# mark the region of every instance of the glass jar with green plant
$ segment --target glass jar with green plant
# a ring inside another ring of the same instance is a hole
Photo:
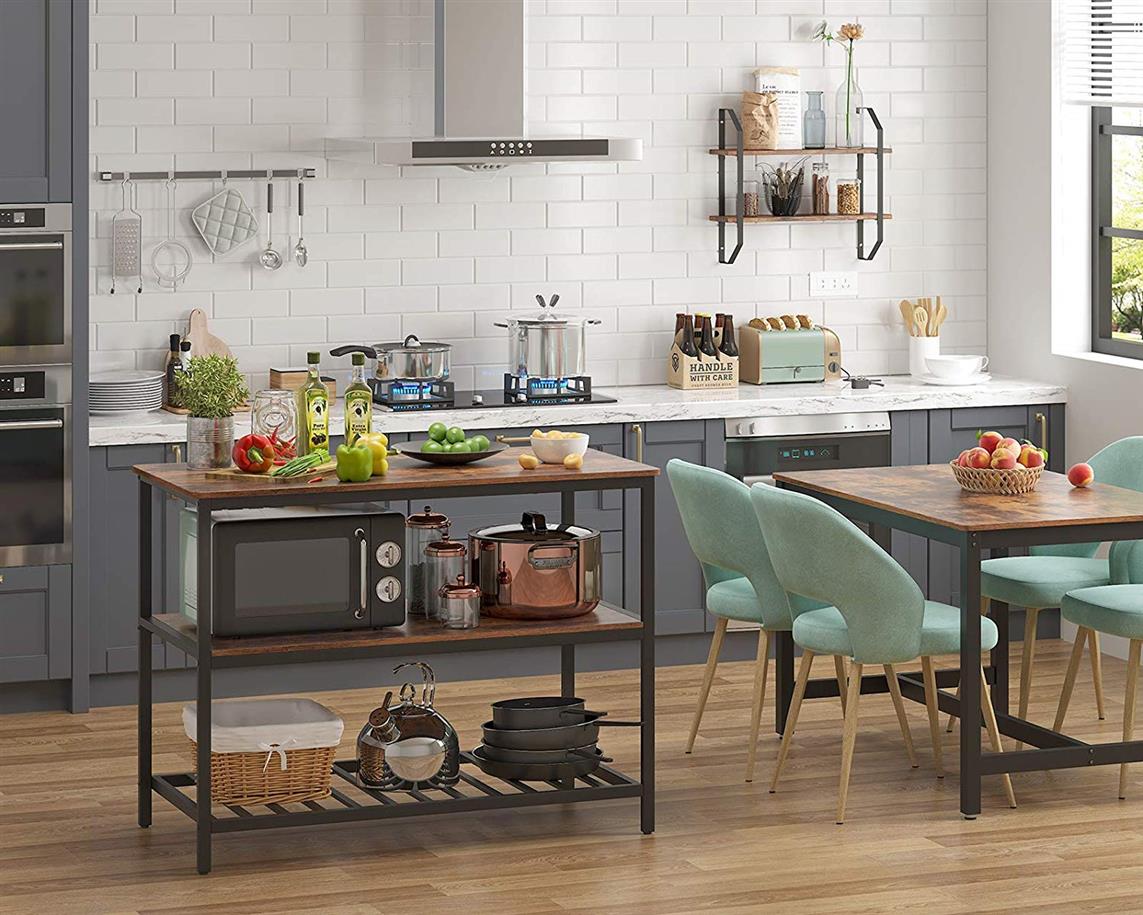
[[[217,355],[191,357],[187,371],[177,374],[179,395],[184,408],[188,410],[187,431],[187,448],[188,466],[193,469],[225,468],[230,466],[234,435],[233,411],[247,400],[249,393],[235,358]]]

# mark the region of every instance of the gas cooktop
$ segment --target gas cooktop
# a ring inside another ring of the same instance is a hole
[[[475,409],[510,406],[553,406],[557,405],[615,403],[616,399],[591,390],[590,385],[570,388],[566,385],[552,386],[532,384],[523,389],[493,389],[474,391],[455,390],[447,383],[405,385],[396,389],[391,388],[383,392],[379,386],[374,385],[375,401],[379,409],[395,412],[416,412],[434,410]]]

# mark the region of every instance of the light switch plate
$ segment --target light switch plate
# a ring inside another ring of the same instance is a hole
[[[857,273],[853,271],[825,272],[810,272],[810,286],[809,293],[811,297],[845,297],[857,295]]]

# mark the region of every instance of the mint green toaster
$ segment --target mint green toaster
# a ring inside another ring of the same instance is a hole
[[[762,330],[755,326],[745,325],[739,335],[740,364],[739,381],[754,384],[816,382],[841,379],[841,346],[837,334],[825,327],[815,326],[778,330]]]

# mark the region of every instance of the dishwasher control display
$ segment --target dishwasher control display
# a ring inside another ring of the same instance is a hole
[[[839,461],[840,449],[840,444],[835,442],[821,443],[817,442],[797,445],[778,444],[776,451],[777,463],[779,467],[792,467],[803,466],[810,463],[819,464],[823,462],[833,463]]]

